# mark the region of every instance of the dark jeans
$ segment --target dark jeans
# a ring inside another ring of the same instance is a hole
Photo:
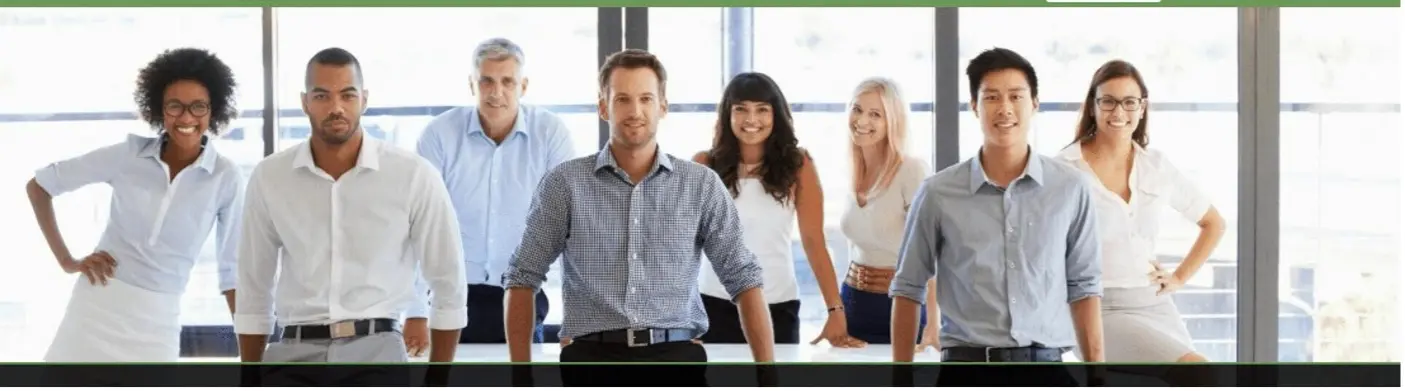
[[[460,335],[460,343],[493,343],[497,344],[506,343],[504,327],[504,304],[505,292],[504,288],[488,285],[469,285],[467,303],[469,320],[468,324],[462,331]],[[542,343],[544,339],[543,330],[543,323],[549,311],[549,301],[545,293],[539,291],[535,297],[535,306],[536,324],[533,337],[533,343]]]
[[[847,322],[847,328],[850,335],[871,344],[891,344],[891,325],[892,299],[886,295],[858,290],[846,284],[842,284],[840,292]],[[927,322],[925,306],[919,310],[919,325],[917,338],[913,343],[920,341],[922,332]]]
[[[739,312],[739,307],[731,301],[706,295],[701,295],[708,318],[708,331],[701,337],[702,341],[709,343],[747,343],[742,327]],[[800,340],[800,330],[799,311],[801,303],[798,299],[769,305],[775,344],[798,344]]]
[[[564,386],[623,386],[630,385],[653,386],[707,386],[705,364],[709,358],[703,345],[690,342],[672,342],[640,347],[629,347],[625,344],[579,341],[562,348],[559,359],[560,363],[664,362],[691,362],[699,365],[639,366],[624,365],[606,366],[560,365],[562,381]]]

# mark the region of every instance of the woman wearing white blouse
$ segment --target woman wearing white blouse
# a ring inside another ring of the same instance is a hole
[[[902,153],[906,150],[908,106],[894,82],[884,78],[870,78],[860,83],[851,98],[849,124],[854,187],[841,220],[841,228],[850,243],[850,265],[841,292],[850,335],[870,343],[889,344],[892,301],[888,293],[895,273],[908,208],[919,186],[930,170],[924,160]],[[925,325],[919,335],[919,341],[923,347],[930,345],[935,346],[938,322],[929,322],[928,317],[937,314],[934,280],[928,283],[927,302],[919,322]]]
[[[1205,262],[1225,231],[1225,223],[1208,198],[1159,151],[1148,149],[1147,117],[1148,95],[1145,83],[1137,70],[1127,62],[1115,59],[1098,69],[1086,95],[1075,141],[1060,153],[1061,157],[1093,176],[1103,185],[1094,194],[1102,243],[1104,296],[1102,301],[1106,360],[1110,362],[1201,362],[1207,359],[1194,350],[1188,331],[1169,294],[1183,286]],[[1156,260],[1155,244],[1160,224],[1157,217],[1168,206],[1200,227],[1200,233],[1189,253],[1174,271],[1163,269]]]

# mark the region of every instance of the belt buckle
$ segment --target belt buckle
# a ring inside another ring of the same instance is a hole
[[[351,320],[337,322],[329,325],[331,339],[338,339],[350,337],[354,337],[356,334],[355,321]]]
[[[653,333],[648,329],[627,329],[626,333],[627,347],[641,347],[648,346],[653,344]],[[646,332],[647,338],[642,342],[638,342],[636,339],[636,332],[641,331]]]
[[[995,348],[991,347],[985,347],[984,350],[984,358],[986,363],[992,362],[991,359],[991,351]]]

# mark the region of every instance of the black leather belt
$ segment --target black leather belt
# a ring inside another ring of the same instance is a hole
[[[693,330],[683,329],[628,329],[626,330],[611,330],[584,335],[573,339],[575,341],[588,341],[592,342],[624,344],[630,347],[640,347],[673,342],[691,341],[693,337]]]
[[[956,362],[1062,362],[1063,349],[1040,347],[991,348],[973,347],[952,347],[942,349],[942,360]]]
[[[348,320],[325,325],[299,325],[287,326],[283,329],[282,338],[287,339],[336,339],[366,336],[382,332],[395,331],[399,329],[399,322],[391,319],[378,318],[376,319]]]

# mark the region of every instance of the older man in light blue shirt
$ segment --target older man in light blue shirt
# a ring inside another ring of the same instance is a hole
[[[917,307],[924,301],[927,281],[935,276],[943,325],[940,340],[943,361],[984,362],[1058,362],[1066,351],[1078,346],[1088,361],[1102,361],[1100,308],[1101,284],[1101,259],[1089,179],[1071,165],[1033,153],[1026,138],[1038,106],[1038,85],[1033,66],[1016,52],[1000,48],[985,51],[972,60],[966,72],[970,80],[973,111],[981,122],[985,140],[977,156],[938,172],[921,185],[910,208],[900,252],[900,265],[890,288],[894,299],[892,340],[911,340],[915,335]],[[1008,376],[982,377],[959,372],[942,376],[943,384],[964,385],[1009,381]],[[1050,385],[1072,384],[1067,373],[1020,372],[1022,376]],[[912,345],[894,345],[894,361],[912,361]]]
[[[461,334],[461,343],[504,343],[502,275],[507,271],[509,260],[523,235],[533,193],[542,177],[552,168],[575,155],[568,130],[560,118],[545,109],[519,103],[529,84],[523,70],[526,56],[518,45],[507,39],[495,38],[482,42],[474,51],[473,93],[478,97],[478,106],[452,109],[432,119],[418,142],[418,153],[439,169],[451,195],[461,229],[469,293],[468,302],[469,324]],[[427,304],[421,299],[407,316],[407,343],[412,351],[423,344],[415,335],[421,331]],[[542,342],[542,324],[549,308],[544,292],[537,295],[537,326],[534,341]]]

